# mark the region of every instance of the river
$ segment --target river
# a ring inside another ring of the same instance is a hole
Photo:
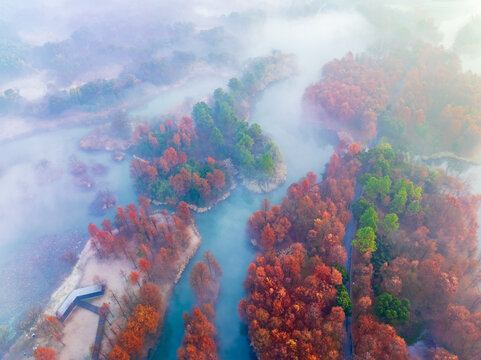
[[[286,182],[279,189],[267,194],[253,194],[239,186],[228,199],[222,202],[209,212],[196,215],[196,224],[202,237],[200,249],[173,290],[165,316],[163,332],[151,360],[176,359],[177,350],[181,344],[184,331],[182,317],[183,311],[191,311],[196,302],[189,287],[189,273],[194,263],[202,258],[202,253],[208,249],[216,256],[223,269],[220,291],[216,309],[217,315],[215,323],[218,334],[218,350],[220,359],[238,360],[253,357],[246,334],[246,327],[242,324],[237,311],[238,303],[245,294],[242,285],[249,265],[256,253],[245,233],[247,218],[260,207],[261,201],[266,197],[273,205],[281,202],[289,185],[313,170],[319,177],[333,152],[333,138],[317,125],[303,119],[301,108],[301,99],[306,86],[318,79],[321,66],[333,57],[343,56],[348,50],[361,51],[369,40],[365,24],[356,15],[334,13],[317,15],[307,24],[297,20],[266,21],[264,33],[273,34],[280,31],[284,36],[265,36],[252,46],[252,57],[265,54],[265,48],[275,48],[295,54],[301,67],[299,76],[277,83],[267,88],[257,101],[251,114],[250,122],[260,124],[264,132],[271,136],[278,145],[284,156],[288,169]],[[306,32],[312,32],[312,37],[306,40]]]
[[[189,271],[205,250],[210,250],[217,258],[224,271],[216,310],[217,316],[215,323],[219,336],[219,354],[222,359],[248,359],[251,353],[244,327],[238,316],[237,304],[244,295],[242,284],[249,264],[255,256],[255,251],[244,234],[247,218],[258,209],[262,200],[267,197],[273,205],[281,202],[289,184],[298,180],[308,172],[322,173],[333,150],[331,137],[318,126],[304,120],[301,113],[301,98],[305,88],[319,78],[322,65],[331,58],[343,56],[347,51],[360,52],[369,41],[368,25],[357,15],[349,12],[317,15],[307,25],[299,20],[265,21],[264,38],[256,38],[248,56],[261,56],[273,48],[295,53],[302,70],[299,76],[273,85],[264,91],[255,104],[250,121],[259,123],[267,134],[273,137],[283,154],[288,167],[287,181],[280,188],[266,195],[248,192],[239,185],[232,195],[209,212],[195,216],[197,226],[202,237],[201,247],[172,293],[166,313],[162,335],[152,359],[174,359],[183,337],[182,312],[191,311],[194,303],[188,280]],[[14,325],[21,312],[30,306],[43,305],[72,267],[58,259],[65,250],[80,252],[87,238],[86,230],[89,222],[100,223],[103,217],[94,217],[88,213],[88,206],[95,196],[95,191],[85,191],[74,186],[72,177],[68,172],[69,156],[74,155],[88,165],[100,162],[110,168],[107,175],[96,178],[96,189],[109,188],[116,196],[118,205],[124,206],[130,202],[137,202],[130,176],[128,160],[121,163],[114,163],[108,154],[100,152],[83,152],[77,147],[80,140],[92,127],[78,127],[67,129],[55,129],[49,132],[33,134],[25,138],[0,145],[0,227],[2,231],[0,243],[0,275],[5,279],[0,297],[0,323]],[[152,101],[131,111],[129,115],[144,117],[161,114],[188,96],[200,100],[227,81],[220,76],[207,82],[205,78],[184,84],[178,89],[169,89]],[[53,167],[63,171],[61,178],[50,184],[42,185],[36,184],[35,164],[44,159],[50,161]],[[105,217],[112,217],[115,210],[110,210]],[[280,30],[284,36],[275,36]],[[313,35],[306,39],[306,33]]]
[[[67,251],[80,252],[88,238],[87,227],[90,222],[100,225],[103,218],[113,218],[116,209],[111,209],[103,216],[93,216],[88,209],[98,190],[109,190],[116,196],[118,206],[138,202],[130,175],[128,158],[119,163],[112,160],[108,152],[81,151],[78,144],[81,138],[92,130],[94,126],[78,126],[72,127],[63,127],[30,134],[11,141],[0,143],[0,275],[3,280],[0,296],[0,325],[15,327],[24,310],[32,307],[46,305],[51,294],[59,285],[72,268],[72,264],[67,263],[59,258]],[[189,97],[201,98],[227,81],[227,75],[212,77],[198,76],[183,84],[162,90],[156,98],[129,112],[131,117],[145,117],[155,114],[165,113]],[[88,166],[87,172],[96,183],[93,189],[81,189],[74,184],[74,178],[69,172],[70,159],[73,155]],[[42,161],[48,161],[51,173],[58,172],[58,178],[51,182],[42,182],[42,174],[49,174],[38,170]],[[108,168],[107,174],[101,176],[93,174],[91,165],[101,163]],[[27,122],[43,120],[26,119]]]
[[[254,194],[239,186],[228,199],[222,202],[209,212],[195,216],[198,229],[202,237],[201,247],[172,293],[166,313],[163,332],[153,359],[175,359],[177,350],[181,344],[183,333],[182,315],[184,311],[190,311],[195,304],[195,300],[189,287],[188,275],[194,263],[201,259],[204,251],[209,250],[216,256],[223,270],[220,292],[216,308],[217,316],[215,323],[219,338],[219,356],[223,359],[248,359],[251,355],[245,328],[241,322],[237,312],[237,304],[245,294],[242,285],[248,267],[255,255],[255,250],[246,236],[245,229],[247,218],[255,211],[259,209],[261,201],[266,197],[273,204],[279,203],[285,194],[288,184],[298,180],[310,170],[320,174],[333,151],[333,147],[327,144],[327,140],[322,141],[322,135],[311,128],[300,126],[300,99],[304,85],[297,78],[276,84],[268,89],[257,103],[251,121],[259,123],[277,142],[285,158],[288,168],[287,180],[283,186],[268,194]]]

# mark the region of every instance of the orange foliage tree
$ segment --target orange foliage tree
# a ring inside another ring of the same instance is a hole
[[[34,356],[35,360],[56,360],[57,358],[56,353],[53,349],[46,347],[37,347],[34,352]]]

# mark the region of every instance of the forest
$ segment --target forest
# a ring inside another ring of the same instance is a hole
[[[345,338],[344,319],[352,313],[355,356],[366,358],[409,359],[407,347],[422,339],[432,344],[429,353],[431,359],[476,359],[479,354],[481,304],[480,279],[477,240],[479,196],[471,195],[459,181],[445,173],[412,163],[406,153],[395,152],[388,143],[366,151],[355,144],[332,156],[322,181],[317,184],[315,174],[310,173],[299,182],[291,185],[280,205],[271,206],[267,200],[248,220],[247,232],[261,252],[249,267],[244,284],[248,296],[239,302],[239,314],[249,326],[249,339],[258,357],[262,359],[295,358],[344,358],[341,345]],[[343,245],[345,230],[351,215],[350,208],[356,225],[350,275],[344,266],[347,258]],[[363,190],[353,202],[357,182]],[[345,283],[351,281],[351,299],[347,293]]]
[[[348,274],[344,266],[347,258],[343,243],[346,226],[350,219],[349,206],[353,198],[356,185],[356,175],[361,165],[355,154],[361,149],[356,145],[350,145],[344,158],[333,155],[327,171],[328,177],[319,183],[315,174],[311,172],[297,183],[291,185],[280,205],[271,206],[266,199],[262,204],[261,209],[253,214],[248,220],[247,232],[261,252],[249,266],[244,284],[247,295],[239,304],[239,314],[248,325],[250,342],[258,357],[262,359],[285,359],[289,358],[310,359],[324,358],[337,359],[343,358],[342,344],[346,336],[343,324],[346,316],[351,314],[352,304],[345,286]]]
[[[481,337],[480,278],[477,240],[479,196],[472,195],[459,181],[443,172],[412,163],[406,154],[394,152],[390,146],[385,144],[358,155],[362,165],[359,180],[363,187],[362,194],[351,206],[357,226],[352,263],[353,332],[356,354],[365,357],[367,353],[380,355],[388,353],[392,359],[405,359],[407,355],[406,345],[410,345],[423,338],[433,344],[430,353],[432,358],[476,359],[481,351],[479,344]],[[380,343],[379,349],[373,349],[372,342]]]
[[[248,360],[481,360],[481,257],[480,249],[481,161],[481,6],[474,0],[417,2],[412,0],[319,0],[222,2],[210,0],[142,1],[5,0],[0,7],[0,239],[0,358],[7,360]]]
[[[283,161],[282,156],[277,146],[262,130],[258,124],[248,124],[249,109],[255,95],[271,83],[291,75],[295,70],[291,57],[279,53],[275,53],[270,56],[253,61],[240,79],[234,78],[229,80],[227,92],[220,88],[215,90],[210,100],[196,103],[193,107],[191,116],[183,115],[178,122],[167,119],[155,127],[145,125],[139,126],[134,133],[136,143],[134,151],[135,156],[131,163],[131,173],[135,180],[138,192],[159,203],[176,204],[180,201],[184,201],[199,208],[210,206],[226,195],[233,186],[235,173],[246,179],[268,180],[276,175],[277,168]],[[279,72],[280,67],[288,66],[287,72]]]
[[[322,80],[305,89],[304,100],[308,109],[316,114],[323,125],[337,132],[347,132],[346,140],[361,142],[365,144],[376,138],[391,143],[395,148],[417,155],[432,155],[438,153],[450,153],[462,158],[472,159],[479,153],[481,132],[479,125],[481,109],[477,96],[481,87],[481,80],[478,74],[462,71],[459,57],[452,51],[425,43],[418,43],[409,48],[389,51],[380,58],[374,58],[368,54],[354,55],[349,53],[341,59],[336,59],[324,65]]]

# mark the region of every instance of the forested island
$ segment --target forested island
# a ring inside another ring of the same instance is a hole
[[[169,119],[157,125],[157,130],[151,126],[139,126],[134,135],[136,142],[131,168],[138,192],[157,203],[175,204],[184,200],[196,211],[205,211],[220,200],[225,199],[235,184],[235,175],[239,175],[248,189],[258,192],[271,191],[285,180],[286,168],[281,154],[275,143],[263,133],[259,124],[248,124],[250,109],[257,95],[270,84],[295,74],[296,66],[292,56],[279,53],[274,53],[266,58],[254,59],[240,79],[232,78],[228,84],[228,92],[217,88],[210,99],[194,104],[191,117],[184,114],[177,123]]]

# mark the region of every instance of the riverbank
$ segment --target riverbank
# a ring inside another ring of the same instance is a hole
[[[242,185],[252,192],[259,193],[267,193],[272,191],[276,189],[280,186],[286,181],[287,175],[287,165],[282,161],[277,161],[274,166],[274,174],[270,178],[266,179],[252,179],[241,176],[242,181]]]
[[[137,95],[129,99],[109,108],[93,112],[89,112],[80,110],[68,110],[58,115],[53,115],[49,118],[41,114],[11,114],[0,116],[0,145],[6,143],[28,137],[41,132],[45,132],[57,130],[63,128],[83,126],[100,125],[106,124],[109,120],[109,114],[114,111],[128,110],[133,110],[143,105],[148,104],[164,93],[181,90],[183,87],[199,78],[206,78],[212,76],[217,76],[220,74],[213,69],[208,64],[200,63],[188,74],[174,83],[160,86],[154,86],[150,84],[141,84],[136,90]],[[229,71],[223,71],[222,76],[227,78],[235,73],[234,69]],[[172,105],[175,109],[177,102],[176,100]]]
[[[37,346],[47,346],[57,350],[58,360],[82,359],[90,355],[90,345],[94,342],[98,319],[97,315],[83,309],[75,309],[66,320],[62,329],[60,339],[55,340],[38,329],[45,316],[54,316],[57,310],[71,291],[77,288],[101,283],[107,287],[103,295],[90,301],[93,305],[100,306],[104,303],[109,305],[109,315],[107,319],[109,323],[124,322],[122,311],[113,299],[122,298],[123,294],[127,296],[136,296],[127,287],[129,280],[128,275],[132,271],[138,271],[135,264],[125,256],[120,256],[113,259],[99,258],[90,238],[81,253],[78,260],[71,273],[52,295],[42,315],[33,327],[20,337],[5,356],[4,360],[32,359],[32,353]],[[188,234],[186,245],[175,264],[176,274],[174,280],[165,280],[157,284],[160,289],[160,293],[163,306],[159,310],[160,318],[158,331],[160,335],[162,321],[169,298],[173,288],[180,278],[185,268],[200,246],[201,237],[194,225],[190,225],[187,230]],[[109,341],[114,337],[110,328],[106,328],[101,348],[101,353],[105,353],[110,347]],[[163,213],[157,212],[152,215],[160,224],[171,221]],[[149,348],[155,345],[155,341],[146,342],[144,349],[146,355]]]

